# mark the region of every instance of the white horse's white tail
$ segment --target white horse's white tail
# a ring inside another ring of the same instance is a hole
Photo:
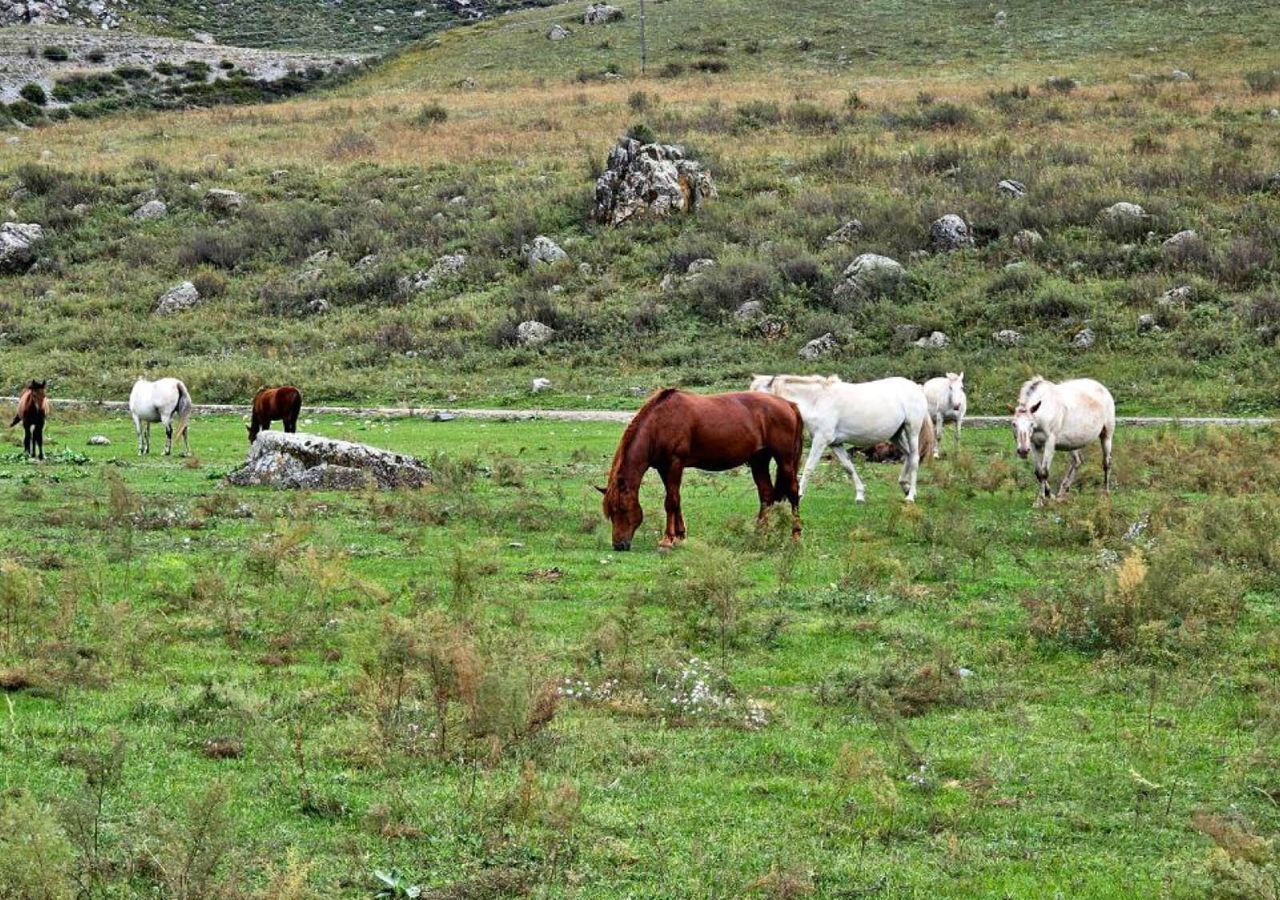
[[[919,440],[919,456],[921,463],[929,459],[933,453],[937,440],[937,436],[934,429],[931,416],[926,415],[920,431]]]
[[[178,433],[183,439],[185,445],[187,441],[187,432],[188,420],[193,407],[193,402],[190,394],[184,383],[180,379],[177,383],[179,398],[175,413],[179,423]]]

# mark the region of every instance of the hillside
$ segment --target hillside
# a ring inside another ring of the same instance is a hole
[[[620,23],[583,26],[581,4],[539,9],[443,34],[337,90],[276,105],[71,122],[13,136],[0,150],[14,220],[45,227],[35,269],[5,276],[0,379],[12,385],[41,372],[61,395],[122,396],[138,370],[182,373],[201,401],[240,400],[262,382],[295,381],[315,400],[370,399],[419,403],[524,404],[534,376],[554,382],[536,403],[626,406],[661,382],[711,388],[740,386],[753,370],[837,371],[848,377],[966,370],[973,411],[999,411],[1026,374],[1088,372],[1112,383],[1124,412],[1275,412],[1280,301],[1276,296],[1280,152],[1280,83],[1265,39],[1280,23],[1273,4],[1236,2],[1189,16],[1182,4],[1009,4],[1003,11],[973,3],[789,4],[673,1],[648,5],[649,74],[639,75],[635,2]],[[719,195],[695,215],[609,228],[589,223],[593,185],[617,136],[633,126],[684,148],[713,171]],[[851,305],[835,297],[846,266],[865,251],[894,257],[907,271],[897,295]],[[930,222],[950,212],[967,220],[975,248],[931,254]],[[405,292],[399,280],[465,250],[466,264],[428,288]],[[521,250],[541,233],[561,244],[570,262],[531,271]],[[190,311],[154,316],[160,295],[190,279],[204,298]],[[510,346],[516,324],[537,319],[556,332],[542,348]],[[206,190],[240,190],[246,203],[232,212],[208,208]],[[806,341],[831,333],[835,352],[811,362],[796,356]],[[1142,205],[1143,219],[1107,222],[1101,212],[1119,201]],[[168,204],[164,218],[138,221],[130,213],[153,195]],[[846,243],[825,239],[855,217],[863,228]],[[716,263],[703,277],[686,281],[684,269],[698,258]],[[1010,198],[996,188],[1006,178],[1025,184],[1025,198]],[[948,335],[945,349],[914,346],[937,330]],[[760,315],[738,319],[734,312],[748,299],[760,302]],[[1190,228],[1197,236],[1166,249],[1164,240]],[[1026,229],[1042,236],[1034,247],[1013,238]],[[545,37],[555,23],[570,31],[563,41]]]

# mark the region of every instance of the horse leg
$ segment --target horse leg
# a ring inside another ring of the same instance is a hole
[[[164,452],[166,456],[171,455],[173,440],[173,428],[172,419],[163,422],[166,436],[166,444]]]
[[[806,490],[808,479],[830,443],[830,438],[813,434],[811,448],[799,481],[799,494],[802,498]]]
[[[1049,484],[1049,475],[1054,449],[1053,440],[1047,440],[1042,447],[1033,450],[1033,456],[1035,464],[1035,472],[1039,486],[1036,506],[1040,506],[1052,496]]]
[[[1066,497],[1070,488],[1073,483],[1079,468],[1082,462],[1082,458],[1079,450],[1072,450],[1070,454],[1071,456],[1071,462],[1060,486],[1058,493],[1058,499],[1062,499]]]
[[[1112,448],[1113,428],[1107,428],[1103,430],[1101,437],[1102,453],[1103,456],[1102,460],[1104,472],[1104,491],[1109,494],[1111,490]]]
[[[183,442],[183,456],[190,456],[191,453],[189,443],[188,419],[185,416],[179,419],[179,425]]]
[[[31,426],[25,422],[23,422],[24,438],[24,455],[30,457],[34,455],[32,447],[32,441]]]
[[[856,496],[856,502],[865,503],[865,485],[858,474],[853,462],[846,448],[842,446],[833,446],[832,450],[838,461],[850,476],[855,486]]]
[[[904,464],[898,480],[903,491],[907,502],[915,502],[917,476],[919,464],[919,454],[920,432],[919,428],[912,434],[909,423],[905,423],[894,436],[893,440],[904,453]]]
[[[667,517],[664,535],[658,546],[659,550],[669,550],[676,542],[684,539],[684,533],[680,499],[680,490],[682,478],[682,467],[678,462],[674,462],[665,470],[658,470],[666,488],[664,505]]]
[[[757,525],[762,526],[766,523],[767,509],[778,499],[775,494],[769,466],[772,456],[766,451],[752,457],[749,463],[759,498],[759,508],[757,518]]]
[[[944,415],[939,411],[933,418],[934,430],[936,438],[932,453],[934,459],[940,458],[940,449],[943,435]],[[958,433],[959,424],[957,421],[957,437]]]
[[[955,421],[956,449],[959,450],[961,438],[963,416],[958,416]],[[939,443],[940,443],[942,433],[940,429],[937,433]]]
[[[44,460],[43,445],[43,421],[37,421],[34,426],[33,437],[33,451],[37,454],[40,460]]]

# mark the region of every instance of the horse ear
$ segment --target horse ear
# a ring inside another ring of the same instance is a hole
[[[1011,414],[1016,413],[1016,409],[1014,405],[1012,404],[1007,404],[1007,406],[1008,410]]]
[[[602,494],[606,494],[608,488],[597,485],[594,488]]]
[[[1038,401],[1030,408],[1029,412],[1033,414],[1037,412],[1041,405],[1042,401]]]
[[[958,375],[958,381],[963,382],[964,378],[964,373],[962,370]]]

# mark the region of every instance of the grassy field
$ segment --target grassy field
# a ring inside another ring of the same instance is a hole
[[[243,402],[262,383],[296,381],[311,400],[526,406],[533,377],[550,377],[556,387],[540,404],[626,407],[661,383],[714,389],[740,385],[753,370],[836,371],[848,378],[965,370],[976,412],[1000,411],[1027,375],[1091,374],[1111,385],[1123,412],[1275,413],[1277,379],[1280,129],[1269,111],[1280,104],[1280,81],[1264,38],[1277,27],[1274,4],[1233,2],[1188,13],[1184,4],[1018,4],[1000,27],[987,7],[961,3],[832,5],[816,20],[812,7],[747,0],[691,4],[674,0],[650,8],[651,71],[641,78],[634,46],[636,4],[624,2],[629,19],[547,41],[547,23],[575,18],[577,6],[531,10],[418,45],[340,90],[269,106],[116,117],[36,129],[0,146],[15,219],[42,223],[48,236],[35,271],[2,276],[0,384],[47,376],[56,396],[123,397],[138,372],[182,375],[198,400]],[[634,128],[683,145],[712,168],[721,196],[696,217],[611,230],[587,224],[593,181],[617,135]],[[832,294],[846,265],[862,251],[889,254],[908,267],[907,287],[895,298],[850,307]],[[931,220],[951,211],[970,221],[975,250],[924,255]],[[460,273],[421,293],[404,294],[397,281],[458,250],[470,254]],[[520,249],[539,233],[555,238],[571,256],[566,266],[530,272]],[[172,317],[152,315],[158,296],[188,278],[201,289],[201,305]],[[513,326],[533,317],[557,329],[553,342],[535,351],[510,345]],[[1106,228],[1099,213],[1116,201],[1140,202],[1150,216],[1138,228]],[[238,217],[206,211],[201,200],[208,187],[234,187],[249,198]],[[710,276],[664,293],[659,283],[701,257],[718,263]],[[830,332],[840,345],[830,358],[805,364],[795,354],[808,339]],[[170,205],[166,218],[142,223],[128,216],[152,191]],[[946,351],[918,350],[907,336],[939,329],[951,338]],[[829,244],[824,237],[855,216],[865,228],[852,244]],[[764,303],[765,327],[732,314],[748,298]],[[1161,241],[1184,228],[1199,233],[1181,252],[1164,251]],[[1005,177],[1026,183],[1025,199],[1003,199],[995,187]],[[1014,235],[1033,228],[1045,239],[1033,253],[1016,249]],[[1008,348],[992,339],[1003,328],[1022,332],[1022,345]],[[1086,326],[1097,336],[1092,350],[1072,346]],[[1161,306],[1158,297],[1182,286],[1181,301]],[[1162,330],[1139,331],[1144,313]]]
[[[665,556],[655,553],[661,496],[650,484],[636,553],[612,553],[592,485],[603,480],[620,428],[616,424],[317,420],[305,429],[420,454],[434,463],[438,484],[419,493],[294,494],[226,488],[219,479],[244,457],[244,426],[232,417],[193,422],[194,460],[134,457],[128,421],[61,416],[49,426],[46,464],[23,463],[10,435],[0,471],[0,687],[0,881],[13,897],[370,897],[379,870],[430,897],[1175,896],[1276,896],[1280,818],[1280,665],[1275,432],[1128,431],[1117,438],[1117,493],[1103,500],[1094,453],[1071,500],[1035,511],[1031,469],[1015,461],[1006,430],[968,431],[964,449],[924,469],[918,507],[899,501],[893,466],[866,466],[869,503],[856,507],[844,476],[825,464],[804,505],[805,538],[792,546],[785,523],[757,534],[751,481],[743,472],[686,478],[690,543]],[[112,447],[85,447],[89,434],[110,436]]]

